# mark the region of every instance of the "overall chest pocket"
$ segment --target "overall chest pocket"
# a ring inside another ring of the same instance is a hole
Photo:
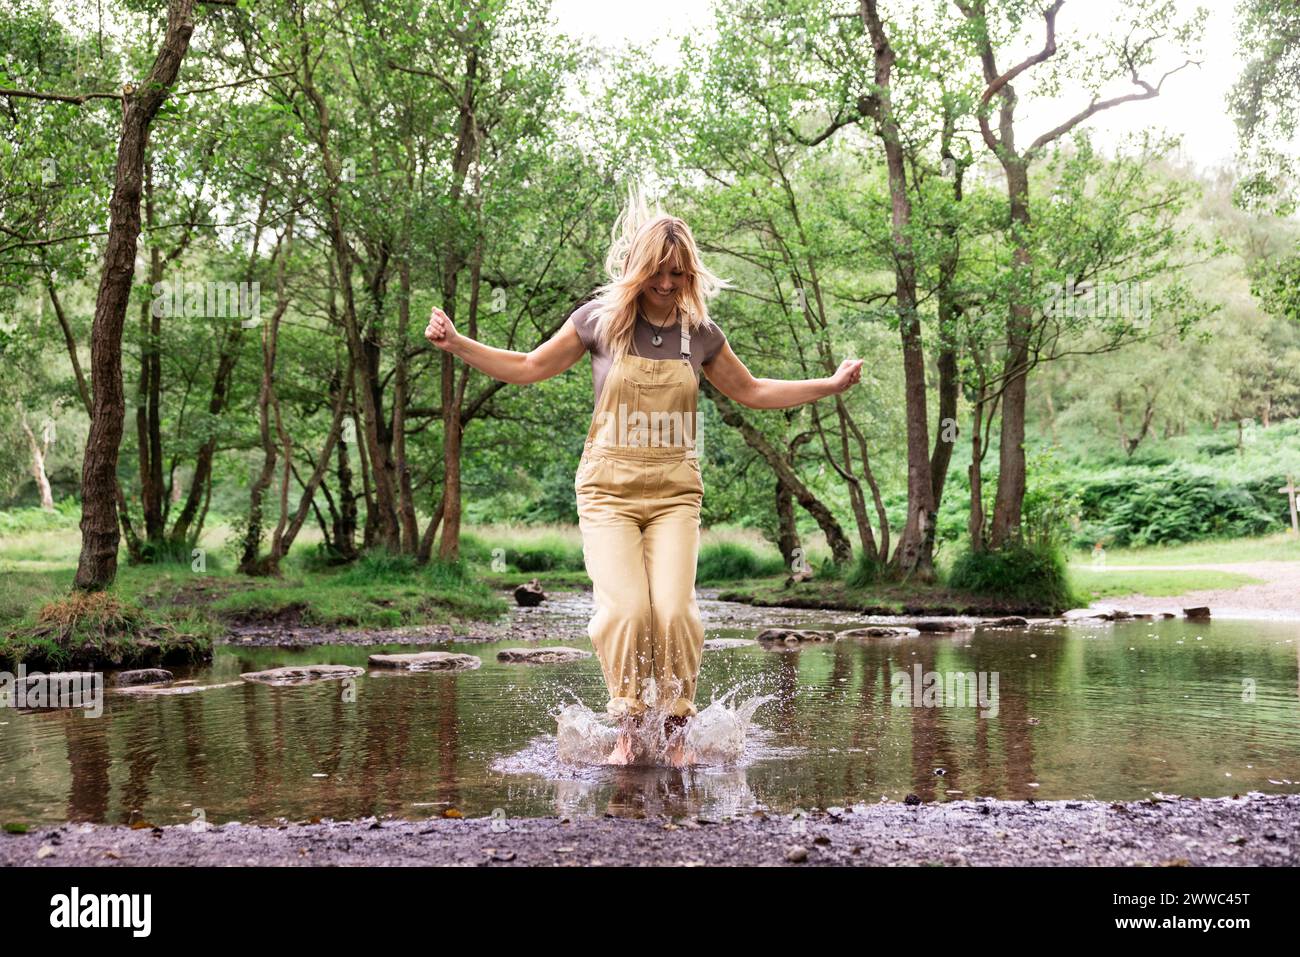
[[[629,383],[632,399],[626,418],[628,444],[644,447],[683,447],[694,435],[694,416],[689,395],[679,382],[667,381],[654,383]]]

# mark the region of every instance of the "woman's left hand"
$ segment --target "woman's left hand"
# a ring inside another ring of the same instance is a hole
[[[831,379],[833,390],[832,394],[842,393],[860,381],[861,373],[861,367],[864,361],[860,359],[844,359]]]

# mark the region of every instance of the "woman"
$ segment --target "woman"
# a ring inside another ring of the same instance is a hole
[[[685,725],[696,712],[693,702],[705,634],[694,591],[703,487],[698,457],[696,421],[699,369],[720,392],[743,405],[759,409],[788,408],[845,391],[859,380],[862,360],[845,359],[832,377],[807,380],[774,380],[753,377],[708,315],[707,302],[725,284],[702,265],[690,228],[680,219],[663,214],[651,215],[635,193],[614,226],[614,240],[605,264],[610,279],[591,301],[578,308],[551,339],[527,354],[494,348],[459,335],[446,315],[435,306],[425,333],[429,341],[497,380],[528,385],[562,373],[591,351],[596,404],[575,481],[586,568],[593,583],[596,612],[587,629],[603,670],[610,697],[605,710],[624,721],[609,763],[628,764],[637,759],[635,730],[651,706],[664,718],[665,758],[675,766],[684,762]]]

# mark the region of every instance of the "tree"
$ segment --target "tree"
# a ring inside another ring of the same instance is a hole
[[[1088,104],[1023,147],[1016,146],[1016,92],[1011,82],[1057,54],[1056,18],[1065,0],[1056,0],[1042,12],[1045,36],[1042,48],[1004,69],[998,67],[997,44],[999,28],[1012,35],[1036,7],[1032,2],[1009,3],[999,12],[1002,24],[990,17],[985,0],[954,0],[957,7],[970,23],[970,38],[987,85],[981,97],[980,128],[985,144],[1002,166],[1006,183],[1013,261],[1007,286],[1009,294],[1001,375],[1003,379],[998,482],[989,544],[995,548],[1018,540],[1025,489],[1025,416],[1031,345],[1035,332],[1036,285],[1034,271],[1030,182],[1030,167],[1048,147],[1096,114],[1128,102],[1157,97],[1166,79],[1195,62],[1189,59],[1163,73],[1153,84],[1140,75],[1154,63],[1159,43],[1168,31],[1186,43],[1193,30],[1174,23],[1174,4],[1165,0],[1145,3],[1131,12],[1130,32],[1106,51],[1115,58],[1102,72],[1102,82],[1125,76],[1139,90],[1104,98],[1095,93]],[[990,119],[995,99],[998,105],[996,134]]]
[[[110,221],[92,331],[91,362],[92,400],[90,433],[87,440],[82,477],[82,547],[73,587],[85,591],[102,590],[115,580],[119,539],[116,493],[118,453],[125,411],[122,383],[121,343],[124,319],[131,289],[139,231],[145,145],[149,128],[175,82],[192,34],[194,0],[169,0],[165,33],[150,71],[138,88],[129,84],[123,91],[123,113],[112,196],[109,206]]]

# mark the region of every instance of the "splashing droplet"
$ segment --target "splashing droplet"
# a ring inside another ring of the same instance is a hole
[[[623,763],[638,765],[725,765],[739,760],[744,753],[747,734],[757,708],[777,697],[770,694],[755,695],[732,707],[727,703],[739,689],[733,689],[684,722],[658,703],[652,686],[642,698],[647,707],[641,716],[617,718],[595,713],[581,703],[567,705],[557,715],[557,755],[561,761],[572,764]],[[610,761],[616,749],[623,760]]]

